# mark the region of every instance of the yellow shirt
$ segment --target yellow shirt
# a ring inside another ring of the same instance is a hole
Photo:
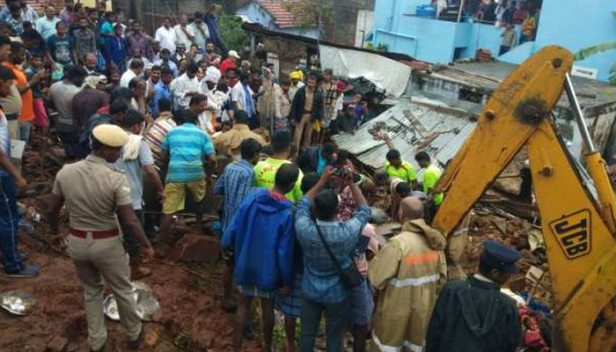
[[[522,33],[527,36],[531,36],[536,27],[536,22],[534,18],[532,17],[528,17],[530,18],[525,19],[522,24]]]
[[[427,167],[424,173],[423,180],[423,187],[424,193],[428,194],[429,190],[434,188],[434,187],[440,178],[442,174],[442,170],[437,166],[433,164]],[[443,193],[439,193],[434,195],[434,201],[437,206],[441,204],[443,199]]]
[[[260,162],[254,167],[255,175],[255,187],[264,187],[269,189],[273,189],[275,182],[275,175],[279,168],[284,164],[291,163],[291,161],[275,159],[270,157],[265,160]],[[296,204],[302,198],[301,183],[303,178],[303,174],[300,169],[298,178],[293,190],[286,194],[287,199]]]
[[[400,167],[398,168],[395,167],[388,162],[386,162],[385,166],[385,170],[388,175],[393,178],[397,178],[409,184],[413,181],[417,181],[417,175],[413,167],[410,163],[403,161]]]

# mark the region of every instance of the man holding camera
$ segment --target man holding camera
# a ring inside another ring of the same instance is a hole
[[[312,352],[321,317],[324,313],[327,326],[327,351],[338,351],[342,350],[346,313],[346,304],[348,288],[343,281],[341,274],[353,265],[351,255],[356,246],[362,230],[370,218],[371,212],[358,186],[352,182],[352,172],[347,173],[344,182],[350,186],[355,200],[359,206],[356,216],[345,222],[336,221],[338,202],[338,195],[332,189],[324,189],[335,171],[328,165],[319,181],[298,204],[295,216],[295,226],[297,238],[303,250],[305,268],[304,272],[301,325],[300,352]],[[316,223],[311,216],[311,210],[313,203],[316,214]]]

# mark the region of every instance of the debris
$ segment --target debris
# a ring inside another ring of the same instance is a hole
[[[53,352],[61,352],[66,351],[66,350],[68,346],[68,341],[66,338],[59,336],[54,336],[49,343],[48,343],[46,347],[48,351]]]
[[[29,293],[25,291],[21,290],[13,290],[0,294],[0,306],[7,311],[12,314],[22,316],[30,314],[34,310],[36,303],[36,299]]]
[[[158,343],[159,337],[160,337],[158,332],[156,331],[152,331],[148,333],[147,333],[145,337],[145,345],[150,347],[154,346]]]
[[[152,289],[145,283],[138,281],[133,281],[133,292],[137,305],[137,313],[141,320],[146,321],[152,320],[152,317],[160,313],[160,305],[158,301],[154,296]],[[107,296],[103,303],[105,315],[110,319],[118,321],[120,318],[117,303],[113,294]]]
[[[207,260],[214,260],[218,258],[220,254],[220,241],[217,237],[194,234],[185,234],[182,238],[168,254],[168,258],[175,260],[186,262],[199,262]]]
[[[377,224],[383,224],[388,221],[388,217],[384,210],[375,207],[371,207],[371,218],[370,223]]]

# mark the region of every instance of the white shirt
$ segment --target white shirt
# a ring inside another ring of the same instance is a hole
[[[236,103],[238,108],[238,110],[242,110],[246,111],[246,96],[243,84],[239,82],[232,88],[231,92],[231,96],[232,102]],[[247,88],[251,96],[254,94],[251,89],[249,85]]]
[[[202,90],[198,79],[196,76],[191,79],[185,73],[171,83],[173,84],[175,107],[180,109],[188,107],[190,102],[191,97],[185,95],[188,93],[196,93],[205,94]]]
[[[155,41],[160,44],[160,49],[168,49],[171,53],[175,52],[176,48],[176,44],[177,38],[176,33],[173,27],[171,27],[168,29],[162,26],[156,30],[155,37]]]
[[[194,22],[189,25],[189,26],[195,35],[195,45],[196,43],[199,49],[204,49],[206,45],[206,43],[210,36],[209,30],[207,25],[203,22],[199,25],[195,22]],[[189,47],[186,49],[190,49]]]
[[[180,44],[184,44],[187,52],[191,49],[192,41],[186,34],[179,24],[174,27],[174,28],[176,36],[176,45]],[[184,29],[190,34],[194,37],[194,33],[191,28],[187,25]]]
[[[123,87],[128,88],[131,80],[137,77],[137,75],[131,70],[129,69],[123,73],[121,77],[120,83],[120,87]]]

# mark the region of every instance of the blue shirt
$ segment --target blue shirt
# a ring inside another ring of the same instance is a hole
[[[68,35],[64,35],[63,37],[59,37],[54,34],[47,39],[47,47],[55,61],[63,65],[68,65],[72,64],[72,55],[73,45],[72,41]]]
[[[42,84],[38,83],[32,89],[33,97],[34,99],[38,99],[42,98],[41,85]],[[32,78],[38,71],[37,69],[31,66],[31,67],[27,68],[24,72],[29,82]]]
[[[314,221],[311,217],[311,210],[312,200],[306,196],[298,203],[295,218],[295,227],[297,238],[302,248],[304,255],[304,277],[302,287],[304,297],[311,301],[323,304],[338,304],[346,299],[346,288],[340,279],[340,272],[325,248],[317,232],[316,226],[320,226],[323,236],[342,268],[348,268],[352,262],[351,257],[363,229],[369,220],[371,215],[370,207],[364,205],[360,206],[355,216],[346,222],[330,221],[332,222]]]
[[[155,86],[155,92],[152,100],[150,101],[149,106],[151,110],[153,118],[158,118],[160,114],[158,106],[158,102],[163,98],[169,99],[173,103],[173,97],[170,86],[164,84],[161,79]]]
[[[223,195],[224,197],[222,218],[221,219],[223,232],[225,230],[245,197],[252,188],[255,173],[251,164],[244,159],[234,162],[225,167],[224,171],[221,177],[217,180],[214,191],[215,195]]]
[[[254,103],[252,95],[250,94],[249,85],[247,84],[243,86],[245,94],[246,104],[246,112],[251,118],[256,117],[255,114]]]
[[[56,34],[56,24],[61,20],[57,17],[55,17],[51,20],[48,19],[46,15],[42,16],[44,17],[39,18],[36,22],[35,26],[36,30],[40,33],[42,37],[46,40],[51,36]]]
[[[168,151],[170,156],[167,178],[167,183],[184,183],[195,182],[201,180],[205,177],[204,164],[204,157],[214,153],[214,149],[210,137],[193,123],[185,123],[180,126],[174,128],[168,132],[162,145],[162,150]]]
[[[126,57],[127,53],[126,48],[126,43],[125,39],[120,37],[111,36],[106,38],[105,53],[105,57],[109,63],[110,60],[117,66],[119,70],[124,70],[126,63]]]

